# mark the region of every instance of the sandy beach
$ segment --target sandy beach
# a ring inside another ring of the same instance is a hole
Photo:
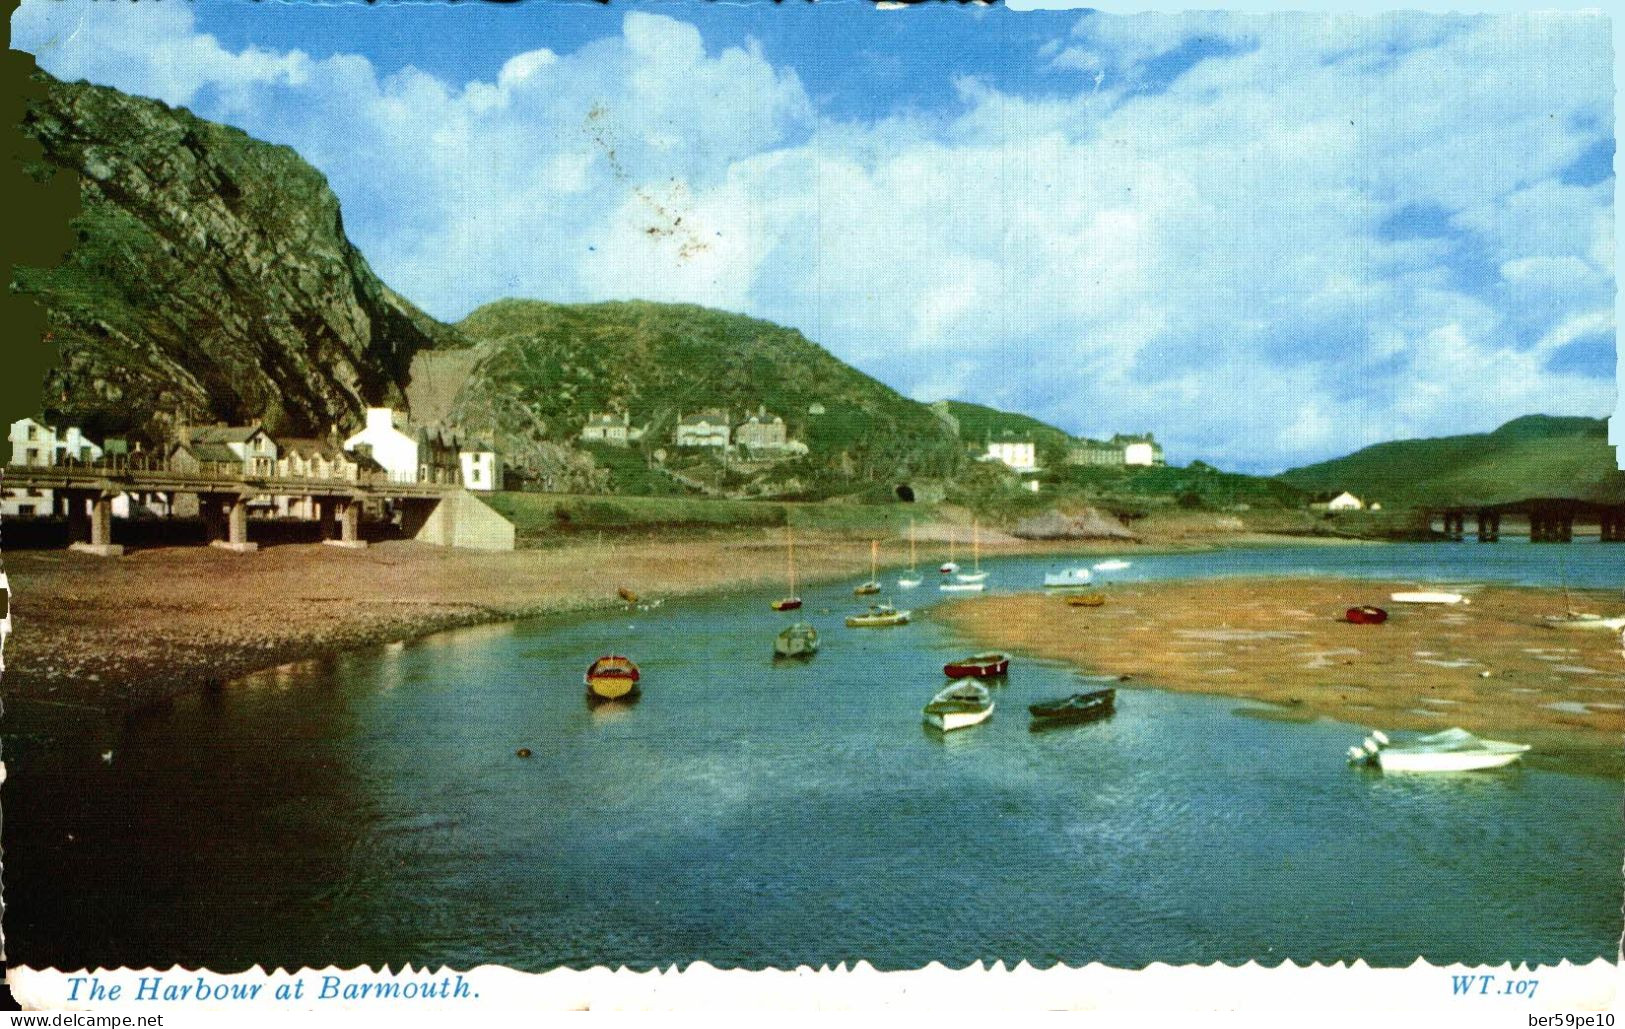
[[[1486,586],[1471,589],[1471,605],[1408,605],[1388,602],[1390,591],[1416,588],[1410,583],[1302,578],[1174,582],[1110,587],[1102,608],[1069,608],[1059,596],[1017,595],[954,602],[939,609],[939,616],[980,645],[1001,647],[1023,655],[1068,661],[1087,672],[1126,675],[1142,685],[1256,700],[1249,713],[1298,721],[1326,716],[1358,727],[1431,731],[1457,725],[1480,734],[1534,744],[1531,764],[1606,774],[1625,772],[1625,663],[1616,632],[1555,629],[1541,623],[1566,607],[1561,590]],[[1624,607],[1616,593],[1572,591],[1576,608],[1614,614]],[[1341,620],[1346,608],[1375,603],[1391,611],[1387,624],[1366,627]]]

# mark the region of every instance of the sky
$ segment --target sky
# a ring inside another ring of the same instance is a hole
[[[848,362],[917,400],[953,397],[1031,414],[1080,435],[1154,431],[1171,459],[1264,473],[1332,457],[1380,440],[1483,431],[1526,413],[1607,415],[1615,395],[1612,26],[1598,14],[1111,14],[935,4],[893,11],[858,2],[593,4],[115,3],[25,0],[12,20],[13,43],[53,74],[156,98],[294,149],[327,176],[343,207],[346,231],[386,283],[449,322],[504,296],[571,302],[631,298],[704,304],[792,325]]]

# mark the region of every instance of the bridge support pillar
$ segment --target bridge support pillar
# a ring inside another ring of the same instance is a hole
[[[334,513],[334,502],[331,498],[323,497],[313,497],[312,502],[321,541],[326,542],[333,539],[335,535]]]
[[[237,553],[253,552],[258,549],[258,544],[249,541],[247,537],[247,512],[248,498],[240,495],[222,495],[217,500],[220,515],[216,515],[224,540],[212,533],[211,546]]]
[[[1499,541],[1500,515],[1492,512],[1480,511],[1477,516],[1477,538],[1480,543],[1492,543]]]
[[[90,494],[79,490],[59,490],[58,494],[65,508],[70,546],[77,544],[89,544],[92,535],[91,522],[88,505]]]
[[[1602,511],[1599,516],[1600,526],[1599,538],[1601,542],[1609,543],[1620,542],[1625,542],[1625,507]]]
[[[73,491],[69,497],[70,550],[106,557],[115,557],[123,554],[125,548],[112,542],[112,493]]]
[[[1461,511],[1447,511],[1444,515],[1444,532],[1448,539],[1455,542],[1463,541],[1465,534],[1465,513]]]
[[[359,538],[359,519],[362,505],[360,500],[353,498],[337,498],[338,532],[338,539],[327,538],[323,541],[329,545],[353,549],[366,548],[367,542]],[[331,522],[328,522],[329,529],[323,532],[330,532]]]

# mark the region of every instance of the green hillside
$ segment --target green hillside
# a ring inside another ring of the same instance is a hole
[[[650,456],[662,449],[673,464],[703,459],[676,451],[671,442],[681,416],[711,409],[727,412],[736,423],[760,407],[784,419],[789,436],[807,443],[810,454],[773,472],[806,495],[879,493],[910,477],[951,475],[963,460],[957,443],[930,409],[844,364],[794,330],[745,316],[694,306],[635,301],[577,305],[506,299],[480,308],[456,327],[476,345],[479,355],[454,404],[455,420],[473,432],[495,436],[499,446],[521,457],[543,440],[571,439],[594,411],[627,411],[633,426],[648,430],[636,449]]]
[[[1615,449],[1608,443],[1605,419],[1533,415],[1516,419],[1489,433],[1389,442],[1368,447],[1347,456],[1282,473],[1280,479],[1306,490],[1325,492],[1348,490],[1366,499],[1391,504],[1448,503],[1497,503],[1532,497],[1565,497],[1608,502],[1625,502],[1625,474],[1618,469]]]
[[[1065,445],[1071,438],[1065,431],[1027,415],[1004,411],[978,404],[955,400],[942,401],[958,421],[961,440],[972,443],[980,443],[989,439],[995,440],[1008,436],[1031,438],[1036,442],[1048,440]]]

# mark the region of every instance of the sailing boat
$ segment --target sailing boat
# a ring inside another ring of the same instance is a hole
[[[979,562],[979,527],[977,521],[973,519],[973,546],[974,558],[973,571],[968,573],[961,573],[955,576],[960,582],[969,583],[980,583],[986,579],[988,573],[981,570]]]
[[[798,609],[802,606],[803,602],[796,591],[793,540],[788,522],[785,529],[787,552],[789,591],[786,597],[771,602],[771,608],[776,611],[788,611]]]
[[[1563,629],[1597,629],[1618,632],[1625,628],[1625,615],[1609,617],[1589,612],[1582,612],[1576,608],[1568,584],[1566,569],[1566,562],[1559,553],[1559,572],[1565,604],[1565,610],[1562,614],[1545,616],[1544,622],[1548,627]]]
[[[908,571],[897,579],[897,585],[901,588],[913,588],[922,584],[923,580],[917,569],[915,534],[914,522],[911,518],[909,527],[910,563]]]
[[[959,567],[955,560],[955,538],[954,531],[951,527],[949,530],[949,543],[950,555],[949,560],[941,565],[939,570],[944,576],[958,571]]]
[[[871,539],[871,578],[867,581],[854,588],[854,595],[869,595],[879,593],[881,588],[877,575],[877,554],[878,542]]]

